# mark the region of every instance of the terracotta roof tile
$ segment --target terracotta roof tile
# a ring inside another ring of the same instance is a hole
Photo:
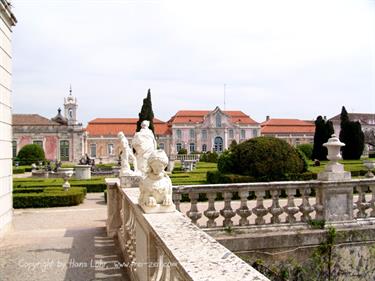
[[[261,123],[261,134],[278,134],[276,133],[285,134],[297,134],[295,133],[303,134],[301,133],[308,134],[314,134],[315,130],[315,124],[311,121],[306,121],[295,119],[270,119],[266,121]]]
[[[139,118],[96,118],[88,123],[86,130],[90,136],[116,136],[121,130],[127,136],[133,136],[136,131],[136,124]],[[160,136],[169,134],[169,128],[168,124],[156,118],[154,120],[155,134]]]
[[[204,121],[204,117],[212,111],[204,110],[181,110],[176,113],[168,122],[172,124],[193,123],[201,123]],[[258,124],[257,122],[241,111],[223,111],[225,114],[231,117],[231,122],[236,123],[250,125]]]
[[[12,117],[12,121],[14,126],[36,125],[42,126],[55,125],[60,125],[60,124],[37,114],[13,114]]]

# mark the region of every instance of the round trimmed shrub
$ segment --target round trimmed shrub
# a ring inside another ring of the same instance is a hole
[[[187,154],[187,149],[183,148],[181,148],[178,152],[179,155],[183,155]]]
[[[218,164],[217,166],[219,171],[223,173],[230,173],[233,171],[234,167],[233,159],[232,157],[232,153],[230,150],[226,150],[220,155],[217,162]]]
[[[305,155],[307,159],[312,159],[313,145],[314,144],[305,143],[307,144],[303,144],[297,145],[297,149],[298,149]]]
[[[286,180],[290,174],[299,174],[304,172],[304,163],[296,149],[283,140],[272,137],[258,137],[246,141],[236,146],[232,152],[232,162],[234,163],[232,172],[237,174],[251,176],[259,180],[267,181],[280,180]]]
[[[19,152],[17,156],[22,166],[23,165],[29,165],[35,163],[37,164],[40,161],[45,161],[45,154],[43,150],[39,145],[35,144],[28,144],[23,147]]]

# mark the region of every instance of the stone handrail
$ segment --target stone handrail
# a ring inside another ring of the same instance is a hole
[[[199,161],[200,157],[200,154],[179,154],[176,156],[177,160],[183,161],[188,160],[190,160]]]
[[[204,214],[207,221],[202,227],[212,228],[219,227],[216,221],[220,216],[223,221],[221,227],[230,227],[234,225],[233,219],[237,216],[238,226],[244,226],[255,225],[260,226],[268,224],[274,225],[282,223],[293,224],[298,222],[305,223],[311,220],[324,220],[328,222],[333,222],[351,221],[368,217],[375,218],[375,178],[370,179],[358,179],[343,181],[308,181],[226,184],[197,185],[185,186],[176,186],[173,190],[173,199],[177,209],[181,211],[181,201],[183,195],[187,196],[190,200],[186,214],[194,224],[200,225],[198,222]],[[218,194],[222,195],[223,203],[222,209],[217,210],[216,206]],[[197,204],[200,194],[207,198],[208,203]],[[238,194],[237,208],[233,210],[233,195]],[[357,201],[353,202],[353,191],[354,187],[358,192]],[[367,199],[365,191],[369,189],[372,193],[371,199]],[[296,197],[297,189],[301,195],[296,206]],[[255,195],[255,200],[248,200],[250,192]],[[286,199],[280,199],[281,191],[285,191]],[[265,206],[266,194],[269,194],[268,206]],[[315,190],[315,197],[311,196],[311,190]],[[268,221],[264,220],[267,215],[269,217]]]
[[[139,192],[139,188],[121,188],[118,179],[107,179],[108,212],[107,231],[109,236],[118,238],[124,258],[124,268],[127,272],[130,280],[146,281],[151,280],[155,281],[164,280],[178,281],[187,280],[269,280],[212,238],[179,212],[152,214],[144,214],[137,203]]]

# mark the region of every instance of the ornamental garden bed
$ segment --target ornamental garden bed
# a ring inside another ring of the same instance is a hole
[[[78,205],[83,202],[86,194],[86,188],[82,187],[72,187],[66,191],[61,187],[33,187],[31,188],[17,188],[13,190],[13,208],[41,208],[54,207],[71,206]]]

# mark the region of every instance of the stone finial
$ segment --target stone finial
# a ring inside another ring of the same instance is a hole
[[[328,153],[327,157],[330,161],[326,166],[323,172],[318,173],[318,180],[327,181],[335,181],[350,180],[351,176],[350,172],[344,171],[344,166],[337,162],[342,159],[341,152],[340,153],[341,147],[346,146],[338,139],[334,133],[331,138],[327,141],[329,142],[323,144],[323,146],[327,147]]]
[[[341,147],[345,146],[345,144],[341,142],[340,141],[335,134],[332,134],[331,138],[327,141],[329,142],[323,144],[323,146],[327,147],[328,153],[327,157],[329,160],[337,162],[337,161],[342,159],[341,152],[340,153]]]

